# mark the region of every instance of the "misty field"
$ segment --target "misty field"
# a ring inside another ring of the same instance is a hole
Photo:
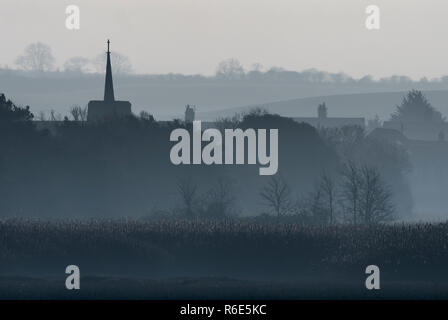
[[[184,291],[178,286],[199,283],[200,292],[204,294],[210,290],[226,292],[225,288],[230,289],[229,297],[245,296],[245,292],[251,288],[257,292],[269,293],[268,297],[306,297],[307,292],[328,286],[334,289],[349,287],[364,291],[365,269],[367,265],[374,264],[380,267],[383,293],[387,293],[387,284],[394,284],[394,290],[416,286],[416,291],[406,289],[406,295],[437,291],[440,297],[446,294],[448,262],[448,223],[428,224],[403,224],[368,226],[353,226],[313,227],[290,223],[268,223],[247,219],[219,221],[181,220],[160,220],[154,221],[130,220],[48,221],[17,219],[0,220],[0,297],[16,297],[15,285],[21,290],[16,296],[26,296],[23,290],[36,291],[32,284],[37,282],[39,288],[63,287],[66,265],[73,264],[80,266],[82,278],[111,286],[110,281],[124,290],[121,295],[130,296],[137,290],[143,297],[168,297]],[[145,281],[151,283],[152,294],[145,295]],[[39,297],[45,297],[45,289],[39,290]],[[335,293],[329,297],[340,297]],[[282,284],[280,288],[272,283]],[[117,292],[116,288],[107,293]],[[109,296],[100,294],[94,297]]]

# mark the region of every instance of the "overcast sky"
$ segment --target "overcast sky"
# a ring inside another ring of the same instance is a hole
[[[408,75],[415,78],[426,76],[430,78],[448,74],[448,1],[442,0],[195,0],[1,0],[0,19],[1,40],[0,65],[14,66],[15,57],[30,43],[40,41],[50,45],[59,65],[72,56],[93,57],[105,50],[105,39],[111,38],[111,50],[127,55],[138,73],[160,73],[213,74],[219,61],[228,58],[238,58],[247,69],[256,61],[267,68],[278,66],[292,70],[301,70],[313,67],[332,72],[343,71],[356,77],[368,74],[378,77],[400,74]],[[81,30],[71,32],[65,28],[65,7],[70,4],[79,5],[81,12]],[[381,30],[371,32],[365,28],[365,8],[370,4],[378,5],[381,10]]]

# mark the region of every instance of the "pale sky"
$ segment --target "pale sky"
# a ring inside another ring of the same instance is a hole
[[[1,36],[0,65],[13,67],[16,56],[30,43],[40,41],[50,45],[58,65],[62,66],[66,59],[75,56],[93,57],[104,51],[106,38],[111,38],[111,50],[127,55],[137,73],[158,73],[213,74],[219,61],[228,58],[236,58],[247,68],[257,61],[267,68],[275,66],[298,71],[312,67],[331,72],[343,71],[355,77],[370,74],[378,78],[395,74],[407,75],[417,79],[424,76],[430,78],[448,74],[448,1],[442,0],[217,0],[1,0],[0,11],[0,24]],[[81,13],[81,30],[70,31],[65,28],[65,7],[71,4],[79,6]],[[381,30],[370,31],[365,28],[366,7],[372,4],[379,6],[381,13]]]

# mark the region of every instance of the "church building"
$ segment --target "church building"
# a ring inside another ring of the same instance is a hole
[[[106,73],[105,80],[104,100],[93,100],[88,103],[88,109],[87,122],[94,122],[112,120],[123,118],[127,117],[132,115],[131,108],[131,103],[128,101],[121,101],[115,100],[114,93],[113,83],[111,62],[110,55],[110,50],[109,48],[110,42],[108,39],[107,44],[108,48],[107,53]]]

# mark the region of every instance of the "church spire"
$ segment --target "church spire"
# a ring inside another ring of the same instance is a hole
[[[114,96],[113,82],[112,75],[112,71],[110,59],[110,52],[109,45],[110,47],[110,42],[108,39],[107,44],[107,62],[106,69],[105,86],[104,97],[104,101],[110,102],[114,102],[115,101]]]

